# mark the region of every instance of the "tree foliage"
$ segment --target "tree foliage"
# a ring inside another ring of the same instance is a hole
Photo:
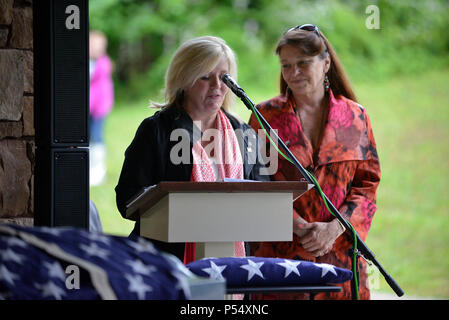
[[[415,72],[448,64],[449,40],[449,4],[447,0],[407,1],[381,0],[340,0],[336,1],[312,0],[164,0],[94,0],[90,2],[90,28],[105,31],[109,41],[109,53],[115,62],[116,70],[115,74],[119,89],[131,95],[145,95],[156,92],[163,86],[164,74],[173,51],[185,40],[202,35],[214,35],[222,37],[236,51],[239,62],[239,78],[248,85],[262,88],[277,85],[276,79],[279,69],[273,50],[278,39],[287,28],[305,23],[314,23],[322,30],[334,47],[352,79],[357,81],[372,80],[378,81],[400,73]],[[367,29],[365,22],[368,16],[365,11],[368,5],[374,5],[380,9],[380,29]]]

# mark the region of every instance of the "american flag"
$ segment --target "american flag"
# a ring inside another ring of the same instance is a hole
[[[0,225],[0,299],[78,300],[91,299],[133,299],[187,299],[190,295],[186,274],[181,262],[175,257],[162,253],[155,248],[152,243],[140,237],[130,238],[95,233],[75,228],[26,227],[14,225]]]
[[[230,257],[224,258],[205,258],[191,263],[186,266],[191,272],[199,276],[218,280],[225,279],[228,286],[236,287],[257,286],[272,286],[318,284],[331,284],[342,283],[352,279],[352,271],[329,264],[308,262],[309,261],[275,258],[251,257],[240,258]]]

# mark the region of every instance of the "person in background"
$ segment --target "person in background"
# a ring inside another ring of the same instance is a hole
[[[100,31],[90,31],[89,43],[90,71],[90,167],[90,186],[96,186],[102,184],[105,178],[106,172],[106,147],[104,137],[104,130],[105,120],[113,107],[114,101],[114,90],[112,77],[113,65],[107,54],[107,37]]]
[[[152,116],[143,120],[138,129],[133,140],[125,152],[125,158],[119,180],[115,189],[117,206],[122,216],[126,218],[126,203],[144,188],[165,181],[219,181],[225,178],[259,180],[269,180],[269,176],[264,174],[262,160],[253,161],[259,157],[256,133],[247,125],[231,114],[231,109],[234,99],[233,94],[221,80],[221,76],[227,72],[236,78],[237,70],[234,52],[221,38],[208,36],[191,39],[181,45],[175,53],[166,72],[165,85],[165,103],[153,105],[162,109]],[[152,240],[159,249],[173,254],[186,264],[195,260],[195,245],[188,243],[166,243]],[[246,252],[243,242],[236,242],[235,247],[235,256],[245,256]],[[140,235],[140,222],[138,218],[131,234]],[[212,141],[206,138],[208,129],[217,133]],[[174,131],[189,139],[174,139],[170,139]],[[179,143],[188,143],[180,148]],[[256,145],[251,145],[251,141],[255,141]],[[187,154],[182,153],[187,150]]]
[[[314,176],[329,199],[344,217],[351,223],[362,239],[366,239],[376,208],[376,193],[380,178],[380,166],[371,124],[366,110],[358,103],[340,62],[330,43],[315,25],[307,24],[289,29],[280,39],[275,52],[279,56],[281,69],[280,80],[280,95],[259,104],[257,108],[274,129],[278,129],[278,134],[305,169]],[[351,238],[339,221],[329,213],[316,190],[310,190],[294,202],[293,218],[294,222],[293,242],[265,242],[252,244],[252,255],[266,257],[279,257],[325,263],[350,269],[352,265],[349,250],[352,246]],[[301,180],[302,176],[294,166],[279,156],[278,172],[271,176],[272,180]],[[370,299],[367,266],[363,260],[359,258],[359,287],[360,299]],[[340,293],[321,293],[316,295],[315,299],[351,299],[350,282],[345,282]],[[276,299],[306,299],[305,294],[268,294],[257,298]],[[253,114],[248,122],[256,131],[259,127],[259,123]]]

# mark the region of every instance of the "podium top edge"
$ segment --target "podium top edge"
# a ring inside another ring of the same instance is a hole
[[[281,181],[261,182],[257,181],[239,182],[179,182],[163,181],[158,184],[156,188],[169,193],[174,192],[249,192],[291,192],[306,191],[310,189],[307,182],[291,181]]]
[[[280,193],[292,193],[295,199],[313,187],[314,186],[306,182],[292,181],[272,181],[268,182],[250,181],[228,182],[201,182],[179,181],[164,181],[153,186],[146,188],[127,203],[126,217],[130,219],[134,220],[139,211],[143,212],[152,206],[169,193],[255,193],[259,192]]]

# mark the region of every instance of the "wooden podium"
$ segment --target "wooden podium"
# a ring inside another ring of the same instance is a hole
[[[146,189],[132,200],[127,207],[127,218],[136,220],[140,216],[140,234],[145,237],[166,242],[196,242],[196,259],[207,257],[229,257],[234,255],[234,241],[292,241],[293,220],[292,211],[294,200],[313,186],[303,182],[292,182],[288,181],[266,182],[250,181],[246,182],[162,182]]]

